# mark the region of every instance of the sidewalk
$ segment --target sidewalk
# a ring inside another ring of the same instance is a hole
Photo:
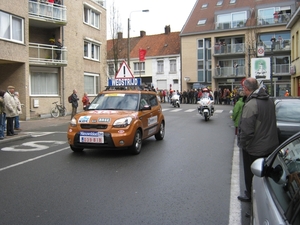
[[[17,135],[11,136],[6,136],[6,132],[4,132],[5,136],[3,140],[0,140],[0,146],[2,142],[3,143],[12,142],[12,141],[24,139],[31,136],[28,132],[33,132],[41,129],[42,128],[53,126],[57,126],[62,124],[66,124],[67,125],[70,120],[70,115],[68,115],[64,117],[52,118],[41,118],[33,119],[25,121],[20,121],[20,126],[21,130],[20,131],[16,131],[14,132],[18,134]]]

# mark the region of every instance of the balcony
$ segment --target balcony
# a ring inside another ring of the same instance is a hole
[[[228,78],[241,77],[245,77],[245,66],[239,66],[237,69],[232,67],[227,67],[215,68],[215,74],[214,78],[218,79],[219,78]]]
[[[271,52],[290,51],[291,49],[291,45],[290,40],[286,40],[280,41],[277,40],[273,42],[271,41],[263,41],[259,43],[258,42],[258,46],[264,46],[264,49],[267,54],[267,52]]]
[[[65,25],[67,22],[67,17],[66,8],[64,5],[50,4],[40,2],[30,1],[29,2],[29,18],[35,20],[47,22],[57,23],[61,25]]]
[[[58,67],[67,66],[67,49],[64,47],[60,49],[59,49],[54,45],[49,45],[34,43],[29,43],[29,61],[30,65],[36,65],[49,66]],[[60,53],[60,57],[56,56]]]
[[[292,75],[290,73],[290,66],[292,65],[288,64],[275,64],[277,65],[273,65],[273,74],[276,75],[284,76],[284,75],[288,76]]]
[[[239,20],[235,21],[231,21],[222,23],[218,23],[218,21],[215,26],[215,29],[220,30],[226,29],[239,28],[245,27],[247,20]]]
[[[267,16],[259,16],[257,19],[257,25],[266,25],[283,24],[281,23],[285,24],[290,20],[291,16],[291,14],[290,13],[287,13],[283,14],[278,14],[278,18],[274,18],[274,15],[273,17]]]
[[[214,55],[218,55],[235,54],[240,54],[244,55],[245,53],[245,43],[240,43],[236,44],[216,44],[214,48]]]

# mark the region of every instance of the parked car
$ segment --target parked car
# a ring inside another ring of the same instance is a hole
[[[280,145],[282,143],[290,137],[300,131],[300,98],[290,97],[278,97],[280,98],[275,98],[274,101],[276,109],[276,113],[278,132]]]
[[[158,100],[155,92],[146,90],[126,90],[123,87],[123,90],[107,90],[102,92],[95,97],[86,111],[76,114],[69,124],[67,136],[70,147],[74,152],[80,152],[87,148],[95,148],[99,149],[108,148],[129,148],[133,154],[139,154],[142,146],[142,140],[154,136],[158,140],[163,140],[165,133],[165,121],[161,106]]]
[[[300,132],[299,132],[291,137],[282,144],[267,158],[260,158],[253,162],[251,169],[254,174],[252,188],[252,199],[251,224],[259,225],[260,224],[285,224],[300,225]]]

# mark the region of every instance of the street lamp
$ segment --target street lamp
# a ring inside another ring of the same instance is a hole
[[[130,12],[130,14],[128,20],[128,32],[127,47],[127,61],[129,68],[130,66],[130,23],[131,13],[136,12],[149,12],[148,8],[147,10],[139,10]]]

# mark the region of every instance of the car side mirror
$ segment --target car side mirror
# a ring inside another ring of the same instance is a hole
[[[264,158],[260,158],[256,160],[252,163],[251,168],[251,170],[254,175],[258,177],[263,177],[264,175],[264,170],[265,160]]]

